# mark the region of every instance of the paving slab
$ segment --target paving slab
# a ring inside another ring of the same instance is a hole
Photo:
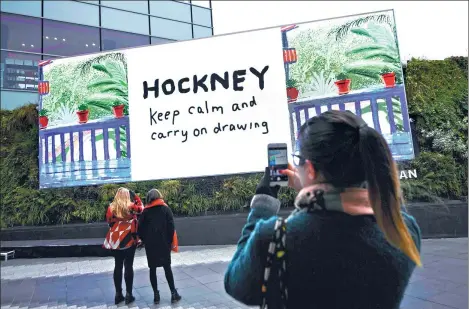
[[[157,276],[162,299],[160,306],[153,305],[153,292],[150,284],[145,252],[137,250],[134,266],[134,293],[137,299],[132,305],[113,305],[114,291],[112,275],[114,263],[112,257],[68,258],[16,259],[1,262],[1,309],[98,309],[111,308],[115,309],[142,308],[178,308],[182,309],[195,308],[209,308],[213,309],[230,308],[250,308],[230,298],[224,291],[223,276],[226,268],[235,250],[235,246],[203,246],[199,247],[182,247],[179,253],[173,254],[172,261],[176,285],[183,298],[177,305],[170,304],[170,292],[162,269],[158,269]],[[432,239],[423,241],[422,252],[423,267],[415,271],[401,305],[401,309],[468,309],[468,238],[462,239]]]

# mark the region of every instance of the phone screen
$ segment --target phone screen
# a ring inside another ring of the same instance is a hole
[[[269,162],[270,176],[270,182],[279,182],[288,181],[288,176],[280,174],[280,171],[288,168],[287,148],[269,148],[268,151]]]

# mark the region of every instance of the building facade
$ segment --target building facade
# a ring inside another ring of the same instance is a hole
[[[30,1],[12,0],[8,1],[2,0],[1,4],[1,69],[0,73],[1,109],[13,109],[26,103],[36,103],[38,98],[37,87],[37,65],[40,60],[54,59],[138,46],[161,44],[175,41],[212,36],[213,32],[211,1],[182,1],[140,0],[122,1],[123,0],[69,1],[36,0]]]

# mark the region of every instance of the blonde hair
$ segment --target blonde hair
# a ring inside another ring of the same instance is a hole
[[[117,191],[113,201],[110,206],[113,214],[114,215],[119,218],[123,218],[129,215],[130,213],[129,207],[131,204],[130,197],[130,193],[128,189],[122,187],[117,190]]]

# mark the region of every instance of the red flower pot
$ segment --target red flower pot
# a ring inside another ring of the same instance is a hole
[[[293,87],[289,87],[288,89],[287,87],[287,95],[289,102],[293,102],[297,100],[299,94],[299,90],[298,89]]]
[[[119,105],[117,106],[113,106],[113,112],[116,118],[120,118],[124,116],[124,105]]]
[[[41,129],[45,129],[48,125],[48,117],[46,116],[40,116],[39,119],[40,127]]]
[[[391,88],[395,86],[395,73],[393,72],[389,72],[391,73],[386,73],[381,75],[386,88]]]
[[[341,95],[349,93],[350,91],[351,80],[350,79],[346,79],[344,80],[339,80],[335,82],[335,84],[338,88],[339,95]]]
[[[84,110],[86,111],[78,111],[76,112],[78,116],[79,122],[80,123],[87,123],[89,118],[89,110]]]

